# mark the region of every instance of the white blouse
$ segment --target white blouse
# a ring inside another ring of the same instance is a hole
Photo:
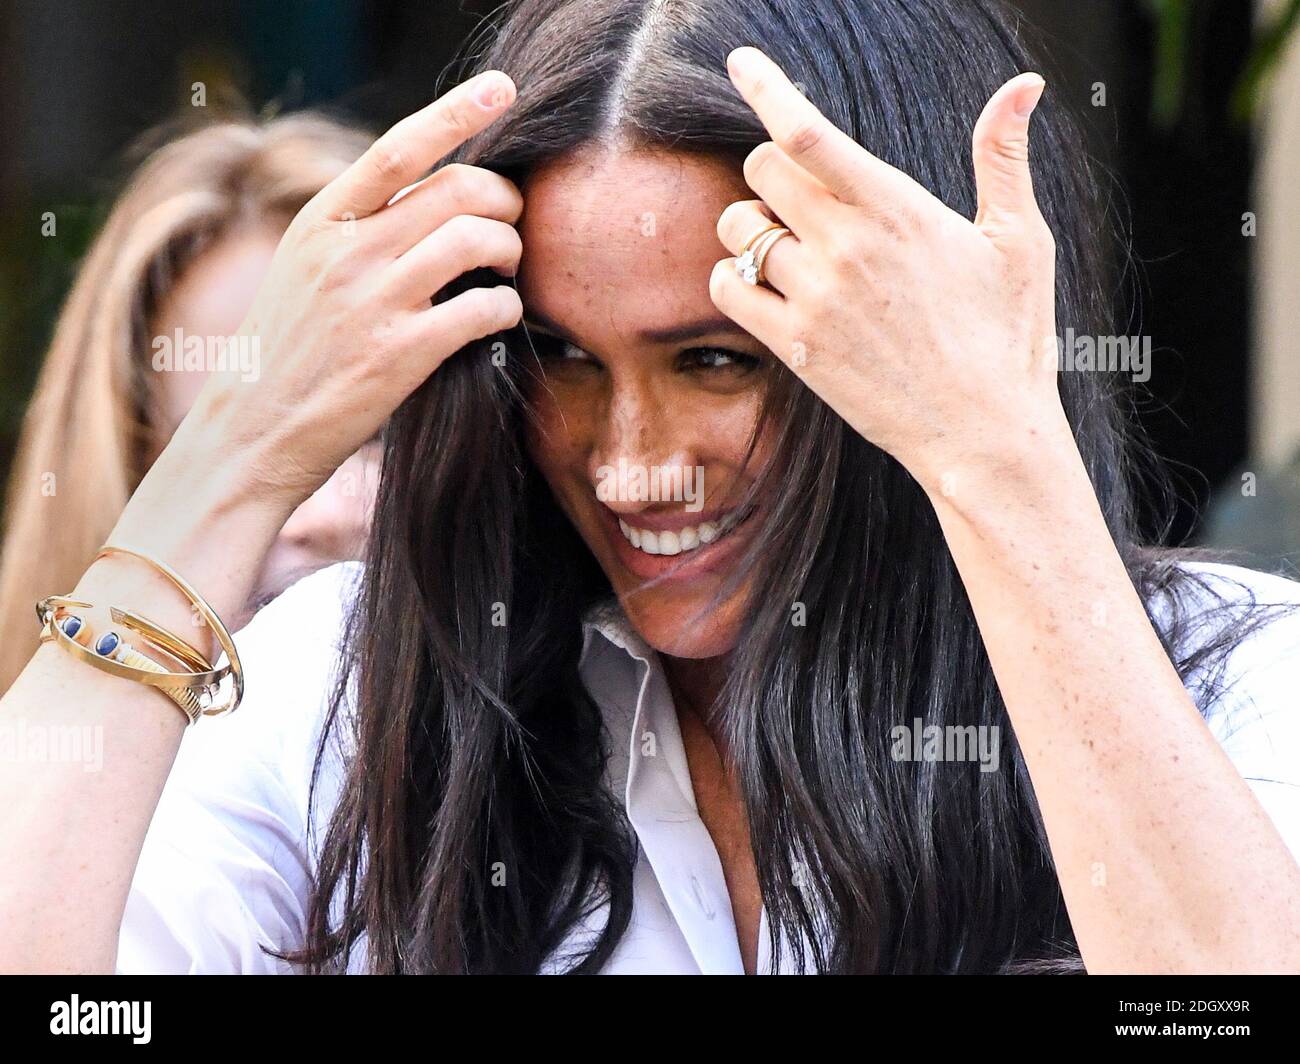
[[[120,936],[117,967],[123,973],[276,973],[294,970],[261,950],[301,945],[313,863],[340,783],[344,754],[335,746],[323,764],[311,839],[306,835],[308,794],[317,742],[333,685],[342,622],[362,566],[348,562],[306,577],[265,609],[236,638],[246,671],[247,697],[237,713],[188,729],[145,841],[130,893]],[[668,686],[656,655],[635,634],[616,607],[605,607],[591,613],[585,625],[580,675],[604,716],[612,747],[607,774],[614,793],[622,795],[639,843],[631,924],[605,970],[614,973],[742,973],[736,930],[719,856],[696,809],[684,748]],[[1231,654],[1225,681],[1238,680],[1214,705],[1206,720],[1298,859],[1300,846],[1300,618],[1299,612],[1261,628]],[[1251,588],[1259,602],[1300,604],[1300,584],[1231,566],[1191,565],[1217,583],[1231,577]],[[759,940],[759,971],[772,971],[765,914]],[[364,969],[363,951],[353,951],[353,970]],[[1241,595],[1225,582],[1224,594]]]

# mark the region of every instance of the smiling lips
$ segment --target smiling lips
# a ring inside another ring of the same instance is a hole
[[[715,521],[704,521],[698,525],[686,526],[674,531],[658,531],[636,527],[621,518],[618,523],[624,538],[635,548],[645,554],[655,556],[672,556],[692,551],[712,543],[726,535],[741,522],[734,510]]]

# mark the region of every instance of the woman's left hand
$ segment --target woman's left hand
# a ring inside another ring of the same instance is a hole
[[[711,295],[717,307],[762,342],[859,433],[897,458],[930,493],[941,491],[945,476],[978,461],[987,471],[1032,458],[1046,442],[1072,445],[1056,388],[1055,240],[1035,201],[1029,169],[1029,122],[1045,86],[1038,74],[1022,74],[994,94],[974,130],[974,164],[980,205],[974,222],[958,214],[905,174],[880,160],[829,121],[761,51],[740,47],[727,61],[733,82],[774,138],[751,151],[744,165],[745,180],[760,198],[731,204],[721,215],[717,233],[734,255],[774,217],[794,233],[776,242],[765,261],[766,286],[747,284],[735,271],[735,258],[718,262],[711,279]]]
[[[776,242],[766,262],[771,288],[749,286],[726,259],[714,269],[710,290],[719,308],[773,351],[856,430],[899,460],[927,491],[967,595],[1030,777],[1073,930],[1089,972],[1295,972],[1300,967],[1300,869],[1268,815],[1206,725],[1161,643],[1114,542],[1058,399],[1054,301],[1054,241],[1034,199],[1028,163],[1029,121],[1044,85],[1036,75],[1021,75],[994,94],[974,130],[974,166],[980,201],[974,222],[963,218],[834,127],[761,52],[740,48],[728,59],[734,82],[774,138],[746,159],[745,178],[761,199],[728,206],[718,223],[722,243],[735,252],[774,215],[795,233]],[[949,490],[948,475],[970,472],[975,489]]]

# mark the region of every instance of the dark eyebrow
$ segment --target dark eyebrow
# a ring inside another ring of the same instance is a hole
[[[650,343],[679,343],[706,336],[725,333],[742,334],[743,330],[731,319],[719,315],[658,329],[641,330],[638,334],[639,338]],[[529,310],[524,317],[525,327],[538,327],[541,331],[548,332],[565,339],[572,339],[567,330],[538,310]]]

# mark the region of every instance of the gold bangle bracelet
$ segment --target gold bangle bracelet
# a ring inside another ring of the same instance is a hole
[[[194,724],[203,713],[203,699],[198,690],[188,684],[184,686],[158,688],[184,712],[190,724]],[[115,655],[115,659],[125,665],[146,671],[167,674],[162,666],[124,641]]]
[[[244,678],[242,666],[234,640],[224,623],[202,596],[182,577],[169,566],[145,553],[123,546],[106,544],[96,553],[96,559],[115,554],[130,556],[146,563],[166,578],[184,594],[198,611],[212,631],[227,658],[227,664],[216,671],[220,677],[216,682],[228,675],[232,682],[232,690],[223,703],[202,709],[203,716],[220,716],[234,711],[242,701],[244,690]],[[127,616],[145,624],[150,623],[135,615],[123,614],[123,624],[127,623]],[[189,645],[177,639],[183,649]]]
[[[170,567],[139,551],[107,544],[95,555],[95,560],[111,554],[129,555],[147,563],[181,591],[209,625],[227,658],[227,664],[215,669],[198,649],[136,612],[110,607],[112,621],[140,635],[150,646],[183,667],[180,671],[170,671],[120,638],[110,656],[84,646],[64,630],[60,622],[67,610],[92,606],[64,596],[49,596],[35,607],[42,624],[41,642],[54,641],[73,656],[105,672],[159,689],[183,711],[192,725],[200,716],[216,716],[235,711],[242,699],[244,687],[242,666],[232,637],[218,615],[196,591]],[[228,676],[232,682],[226,697],[218,701],[221,685]]]
[[[211,668],[202,658],[194,671],[170,672],[119,637],[117,645],[110,654],[82,645],[79,639],[87,630],[85,620],[70,612],[68,608],[92,608],[90,604],[60,596],[50,596],[37,604],[37,612],[42,621],[41,642],[56,642],[74,657],[104,672],[158,689],[184,712],[189,723],[193,724],[202,713],[205,693],[211,700],[223,674]],[[76,639],[65,630],[64,623],[70,618],[79,620],[80,628]],[[114,620],[118,620],[121,611],[113,609]]]

